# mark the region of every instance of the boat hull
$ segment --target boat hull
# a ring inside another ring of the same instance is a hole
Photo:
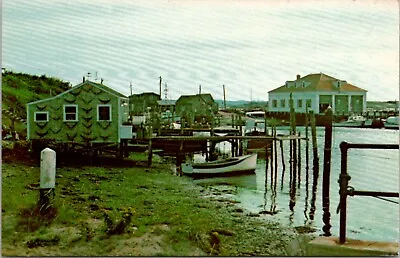
[[[183,174],[189,175],[195,177],[225,176],[229,176],[233,175],[242,174],[254,173],[256,168],[257,156],[257,152],[252,154],[220,161],[212,162],[205,163],[193,164],[186,163],[182,164],[182,170]]]

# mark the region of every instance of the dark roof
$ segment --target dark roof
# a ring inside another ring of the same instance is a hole
[[[340,80],[322,73],[316,74],[310,74],[301,78],[297,79],[293,81],[287,81],[289,87],[286,86],[286,84],[270,91],[267,93],[291,92],[302,92],[325,91],[329,91],[352,92],[356,91],[361,92],[367,92],[365,90],[346,82],[347,81]],[[298,86],[289,86],[295,84]],[[338,81],[340,85],[338,88]],[[304,87],[302,86],[304,81]]]
[[[144,93],[133,94],[129,97],[133,97],[131,96],[139,97],[149,95],[154,95],[160,98],[160,95],[156,93],[152,92],[142,92]]]
[[[205,94],[188,95],[184,95],[180,96],[180,98],[176,101],[179,102],[183,100],[187,100],[198,99],[204,102],[205,103],[210,104],[214,103],[214,100],[211,94],[209,93],[203,93]]]

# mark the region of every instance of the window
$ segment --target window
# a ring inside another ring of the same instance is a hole
[[[48,112],[35,112],[34,115],[34,121],[37,122],[48,122]]]
[[[285,99],[282,99],[281,102],[281,107],[285,107]]]
[[[277,106],[277,100],[273,100],[272,103],[273,108],[276,108]]]
[[[302,99],[298,99],[297,104],[298,108],[302,108],[303,106],[303,100]]]
[[[312,103],[311,99],[307,99],[306,102],[307,107],[310,108],[311,107],[311,103]]]
[[[64,105],[64,121],[78,121],[78,109],[77,105]]]
[[[111,121],[111,105],[98,105],[98,111],[97,120],[100,121]]]

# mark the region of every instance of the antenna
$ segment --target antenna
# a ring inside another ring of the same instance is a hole
[[[96,70],[95,75],[95,80],[97,83],[98,78],[98,74]]]

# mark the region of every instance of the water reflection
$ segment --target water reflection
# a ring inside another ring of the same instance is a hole
[[[236,196],[243,208],[252,212],[273,215],[273,218],[285,224],[290,224],[294,226],[314,226],[321,234],[323,223],[322,216],[321,195],[322,177],[319,176],[321,162],[314,161],[310,143],[310,149],[306,148],[308,144],[303,141],[297,150],[297,165],[293,166],[294,160],[291,162],[289,141],[280,141],[273,145],[273,150],[269,151],[268,158],[258,157],[254,187],[243,187]],[[388,241],[398,241],[398,231],[399,213],[398,206],[375,198],[360,197],[348,198],[348,229],[347,234],[349,238]],[[388,151],[371,150],[352,151],[349,154],[348,170],[352,177],[351,183],[356,189],[376,191],[398,191],[399,167],[398,150]],[[332,160],[330,189],[331,207],[337,207],[339,199],[337,179],[340,173],[340,154],[339,143],[344,140],[353,142],[374,143],[398,143],[398,131],[334,128],[332,151]],[[339,232],[339,214],[332,213],[331,217],[332,229],[332,234],[337,236]],[[323,128],[317,128],[318,148],[319,153],[323,153]],[[281,185],[277,191],[277,184]],[[283,135],[288,133],[282,130]],[[300,132],[303,128],[298,128]]]

